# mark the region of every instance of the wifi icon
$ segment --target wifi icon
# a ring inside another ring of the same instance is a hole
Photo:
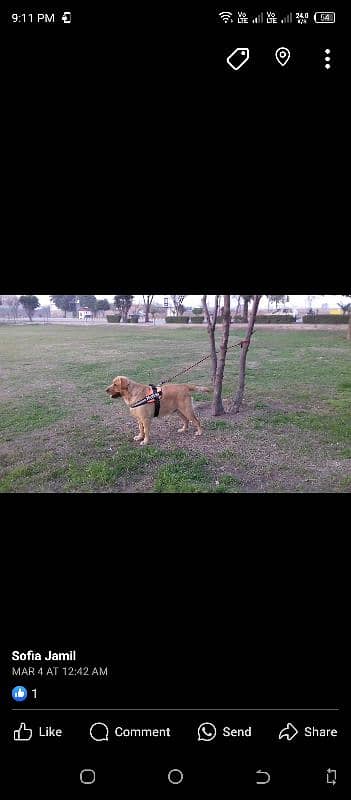
[[[233,15],[232,12],[219,12],[219,16],[222,20],[222,21],[226,23],[234,21],[231,19]]]

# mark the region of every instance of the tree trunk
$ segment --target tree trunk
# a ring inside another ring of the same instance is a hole
[[[154,295],[150,296],[150,294],[145,301],[145,296],[143,296],[143,299],[145,307],[145,322],[148,323],[149,321],[150,309],[153,299]]]
[[[239,412],[243,397],[245,385],[246,363],[247,355],[256,318],[261,295],[255,295],[254,298],[252,311],[250,315],[250,319],[245,339],[245,343],[242,344],[240,356],[239,379],[239,386],[235,397],[230,406],[230,411]]]
[[[216,296],[214,317],[212,323],[211,320],[210,315],[206,300],[207,296],[208,295],[204,295],[201,300],[203,309],[207,324],[207,328],[210,339],[211,364],[212,366],[212,381],[214,385],[217,369],[217,356],[215,342],[215,332],[217,317],[219,296]]]
[[[243,314],[243,316],[244,322],[248,322],[248,310],[249,302],[246,298],[244,301]]]
[[[214,385],[214,395],[212,407],[212,415],[217,416],[225,413],[222,400],[222,388],[225,364],[228,345],[230,326],[230,295],[224,295],[223,321],[222,336],[221,344]]]
[[[66,320],[66,309],[64,309],[64,317]]]
[[[350,310],[349,319],[348,329],[347,338],[349,340],[351,340],[351,312]]]
[[[239,295],[236,311],[235,314],[235,316],[238,316],[239,314],[240,307],[241,303],[241,299]]]

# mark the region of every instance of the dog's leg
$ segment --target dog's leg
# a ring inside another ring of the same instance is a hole
[[[191,420],[196,427],[197,429],[195,435],[197,436],[202,435],[202,430],[201,426],[200,421],[196,416],[194,412],[192,412]]]
[[[142,441],[144,438],[144,429],[142,424],[138,419],[139,430],[139,434],[135,436],[134,437],[134,441]]]
[[[146,445],[149,443],[150,425],[151,424],[149,419],[145,418],[143,421],[144,437],[143,441],[139,442],[141,446]]]
[[[189,421],[187,418],[182,412],[178,410],[177,412],[183,421],[183,427],[182,427],[176,431],[178,432],[181,433],[188,431]]]
[[[191,398],[189,398],[189,402],[186,403],[186,413],[188,421],[192,422],[195,426],[197,429],[195,435],[197,436],[202,435],[202,430],[201,426],[200,421],[195,414],[194,411]]]

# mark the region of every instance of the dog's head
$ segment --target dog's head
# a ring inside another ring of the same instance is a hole
[[[110,395],[112,399],[122,397],[125,393],[128,388],[129,382],[128,378],[124,376],[117,376],[109,387],[107,387],[106,392]]]

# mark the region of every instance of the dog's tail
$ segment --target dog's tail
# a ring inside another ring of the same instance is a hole
[[[204,392],[209,393],[213,392],[213,387],[207,387],[195,385],[187,384],[188,387],[190,391],[200,392]]]

